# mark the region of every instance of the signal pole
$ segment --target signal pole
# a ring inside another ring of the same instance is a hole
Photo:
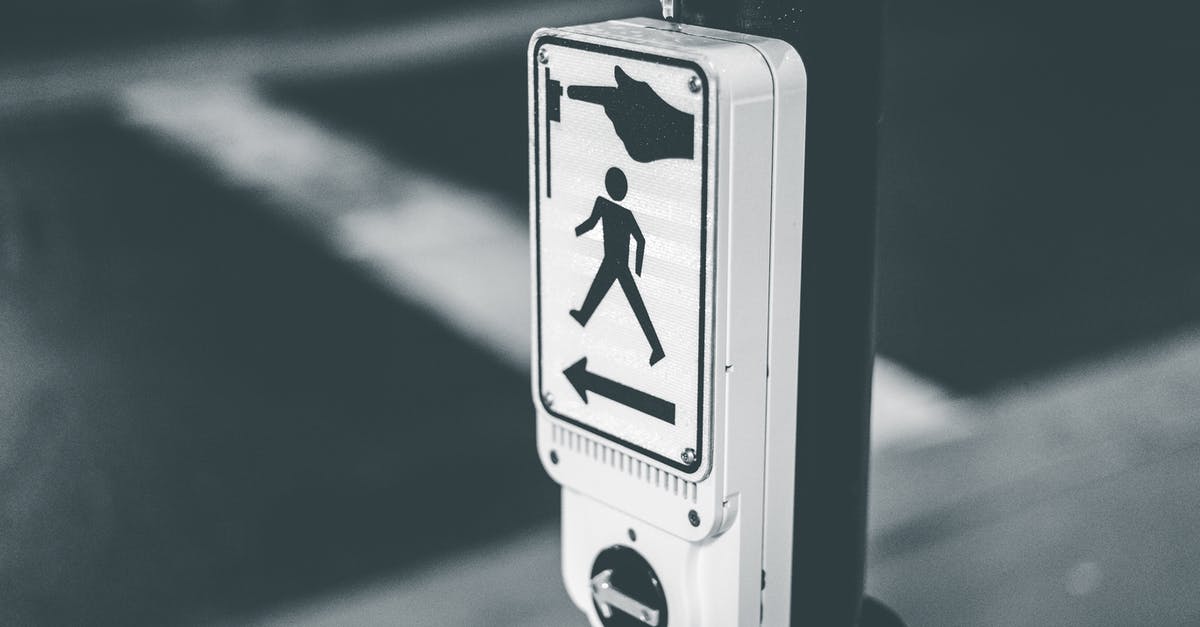
[[[789,42],[802,56],[808,73],[807,135],[803,230],[803,277],[800,322],[795,517],[791,591],[792,625],[858,626],[863,603],[871,382],[874,354],[874,271],[875,259],[877,135],[884,0],[664,0],[664,8],[674,21],[777,38]]]

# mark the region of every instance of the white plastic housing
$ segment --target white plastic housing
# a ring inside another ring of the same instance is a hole
[[[799,309],[806,83],[804,65],[791,46],[775,40],[642,18],[537,31],[530,42],[529,55],[534,312],[534,356],[542,355],[539,313],[539,290],[555,290],[559,286],[539,283],[538,214],[544,153],[546,86],[538,56],[544,42],[567,40],[687,61],[702,70],[709,100],[707,195],[711,209],[713,249],[710,385],[699,464],[685,470],[553,415],[539,381],[542,364],[533,364],[538,453],[549,475],[563,487],[563,579],[569,595],[596,627],[600,625],[589,588],[592,563],[600,552],[613,545],[630,545],[652,564],[667,595],[670,626],[729,626],[787,625],[790,584]],[[556,186],[579,184],[569,178]]]

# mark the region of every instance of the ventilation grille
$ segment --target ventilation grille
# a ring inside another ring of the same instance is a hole
[[[600,441],[553,423],[551,437],[556,446],[578,453],[600,464],[608,466],[685,500],[695,503],[698,497],[697,484],[686,480],[674,474],[640,460]]]

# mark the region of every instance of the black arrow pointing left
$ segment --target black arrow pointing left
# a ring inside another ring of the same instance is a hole
[[[590,391],[638,411],[673,425],[675,421],[675,404],[642,391],[601,376],[587,370],[587,358],[584,357],[565,370],[564,374],[586,404],[588,400],[587,393]]]

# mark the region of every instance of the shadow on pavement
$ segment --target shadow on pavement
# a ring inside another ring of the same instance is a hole
[[[558,499],[535,459],[526,375],[499,363],[420,311],[397,300],[291,228],[251,197],[215,187],[206,173],[116,126],[105,111],[69,119],[35,120],[1,132],[0,177],[10,198],[3,220],[24,225],[8,232],[10,258],[3,281],[5,325],[0,326],[3,368],[19,374],[5,380],[0,437],[0,488],[7,513],[0,523],[0,624],[161,624],[200,621],[366,580],[453,548],[457,549],[554,517]]]

